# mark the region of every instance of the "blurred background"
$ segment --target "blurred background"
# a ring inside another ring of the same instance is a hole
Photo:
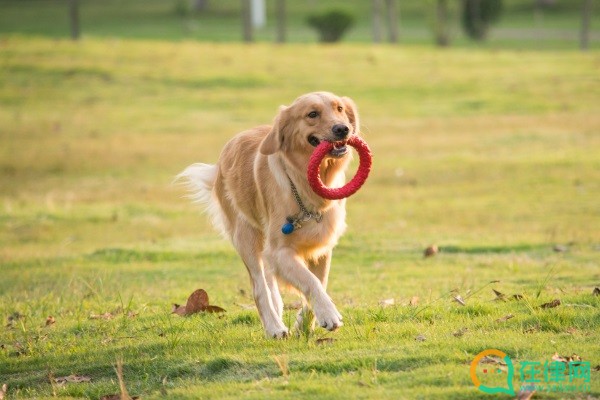
[[[435,43],[441,46],[487,46],[537,49],[550,48],[585,48],[597,46],[600,36],[600,31],[589,22],[600,15],[600,5],[594,0],[324,0],[116,0],[0,0],[0,33],[20,33],[55,37],[82,36],[172,40],[243,41],[313,42],[322,39],[320,29],[343,31],[337,40],[356,42],[391,42],[405,44],[422,44]],[[324,28],[319,28],[319,18],[323,18]]]

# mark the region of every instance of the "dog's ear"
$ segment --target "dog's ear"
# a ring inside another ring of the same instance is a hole
[[[280,106],[279,112],[274,121],[272,128],[262,141],[261,145],[259,150],[261,154],[265,155],[269,155],[274,153],[283,147],[284,139],[284,132],[286,128],[288,122],[287,113],[288,107]]]
[[[359,122],[359,117],[357,107],[353,100],[348,97],[341,97],[344,104],[344,109],[348,118],[354,129],[354,134],[358,134],[360,125]]]

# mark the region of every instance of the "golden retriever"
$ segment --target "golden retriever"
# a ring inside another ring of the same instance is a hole
[[[320,167],[320,176],[324,184],[330,187],[341,187],[345,182],[345,171],[352,156],[343,142],[351,135],[359,135],[359,120],[356,106],[350,98],[337,96],[328,92],[316,92],[302,95],[289,106],[281,106],[272,126],[261,126],[239,133],[225,145],[216,165],[193,164],[178,176],[189,184],[195,200],[205,204],[214,224],[233,244],[243,261],[251,278],[254,299],[267,336],[277,338],[288,336],[288,329],[282,320],[283,304],[277,281],[293,286],[302,294],[304,307],[299,313],[296,322],[296,329],[308,322],[311,327],[315,319],[309,314],[308,301],[319,324],[330,331],[342,326],[342,317],[326,291],[333,249],[345,229],[345,200],[327,200],[316,195],[309,186],[306,176],[307,166],[314,148],[323,140],[338,143],[323,160]],[[282,228],[288,222],[296,228],[290,234],[283,234]],[[312,318],[310,322],[301,319]]]

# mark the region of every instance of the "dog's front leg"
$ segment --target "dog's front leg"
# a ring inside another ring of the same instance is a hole
[[[311,305],[316,318],[320,325],[329,330],[334,330],[343,325],[341,315],[337,310],[331,299],[327,294],[320,279],[315,276],[307,267],[302,259],[295,251],[290,248],[277,248],[279,249],[265,251],[265,255],[268,263],[275,266],[278,276],[302,292]]]
[[[275,338],[285,338],[288,334],[288,330],[282,321],[279,309],[282,309],[282,303],[281,299],[275,278],[271,272],[266,271],[259,253],[260,234],[252,227],[240,221],[238,221],[233,239],[233,243],[244,263],[249,273],[252,282],[254,299],[267,336]]]
[[[330,269],[332,252],[329,250],[318,258],[307,260],[309,270],[318,278],[325,290],[327,289],[328,277]],[[296,320],[294,328],[297,333],[304,332],[308,330],[312,331],[314,328],[314,315],[308,304],[307,305],[303,298],[303,305],[296,317]]]

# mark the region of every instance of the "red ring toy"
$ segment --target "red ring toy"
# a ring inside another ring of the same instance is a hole
[[[366,180],[371,169],[372,159],[370,150],[366,142],[356,135],[352,135],[348,140],[346,144],[355,148],[359,156],[359,166],[357,171],[352,180],[342,187],[338,188],[329,188],[324,185],[320,178],[320,164],[323,159],[334,147],[334,142],[323,141],[316,147],[309,161],[307,172],[308,182],[315,193],[324,198],[331,200],[336,200],[346,198],[352,195],[359,190]]]

